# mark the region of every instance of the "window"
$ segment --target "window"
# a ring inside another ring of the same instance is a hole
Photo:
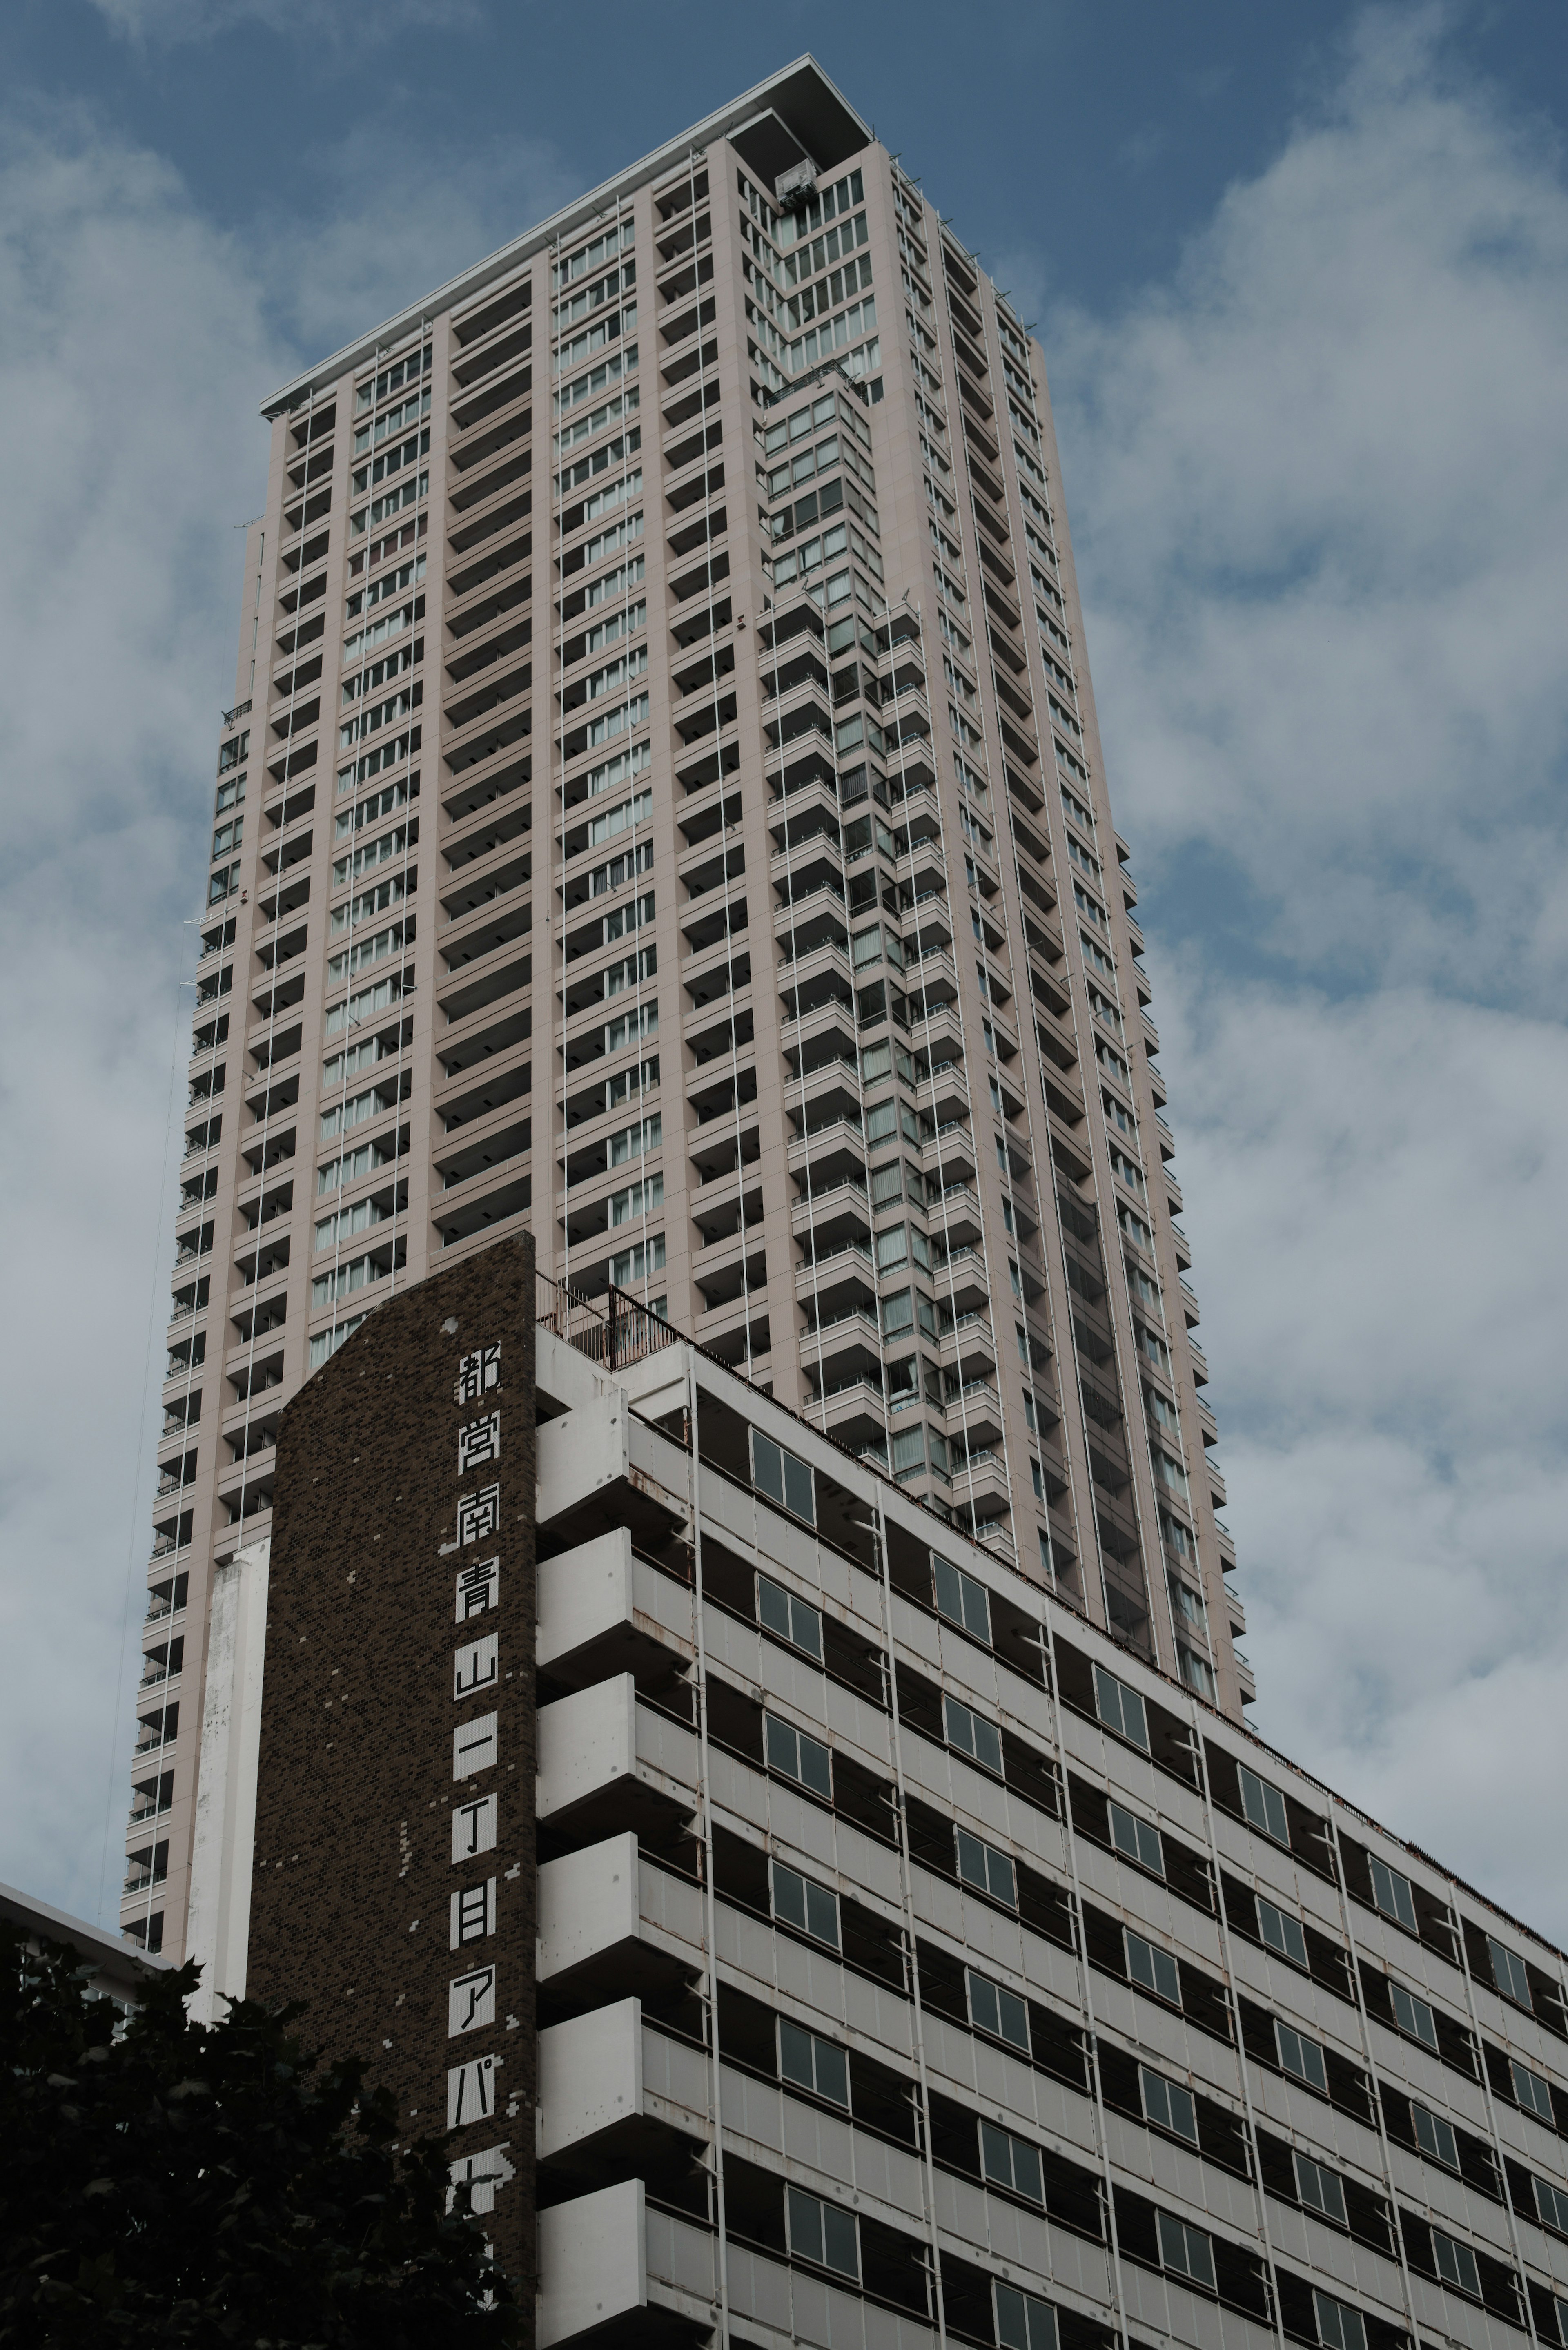
[[[1367,2350],[1365,2321],[1360,2312],[1318,2291],[1314,2291],[1314,2298],[1319,2341],[1328,2350]]]
[[[1488,1936],[1487,1944],[1495,1986],[1501,1995],[1527,2011],[1532,2010],[1532,1998],[1525,1965],[1520,1958],[1494,1938]]]
[[[1140,2065],[1139,2079],[1142,2106],[1147,2121],[1197,2146],[1198,2133],[1194,2098],[1189,2090]]]
[[[1397,1921],[1412,1932],[1418,1931],[1411,1883],[1407,1877],[1390,1868],[1376,1856],[1368,1855],[1375,1905],[1382,1914]]]
[[[1460,2167],[1455,2133],[1447,2120],[1417,2103],[1412,2102],[1412,2120],[1417,2144],[1423,2153],[1457,2173]]]
[[[1212,2245],[1209,2236],[1162,2210],[1157,2215],[1162,2266],[1213,2291],[1215,2284]]]
[[[992,1638],[988,1594],[981,1584],[951,1564],[933,1554],[932,1565],[936,1607],[941,1615],[989,1646]]]
[[[1281,2068],[1324,2095],[1327,2094],[1326,2073],[1322,2047],[1277,2019],[1275,2024],[1276,2043]]]
[[[1157,1876],[1164,1877],[1163,1851],[1159,1831],[1112,1801],[1108,1805],[1112,1842],[1117,1850]]]
[[[823,1655],[822,1621],[819,1611],[804,1600],[788,1592],[764,1575],[758,1575],[759,1609],[761,1625],[819,1661]]]
[[[999,1731],[993,1724],[950,1695],[945,1698],[946,1730],[950,1743],[1000,1777],[1002,1773],[1002,1760]]]
[[[1180,2006],[1179,1977],[1176,1962],[1168,1952],[1151,1944],[1127,1929],[1124,1929],[1127,1973],[1133,1981],[1175,2006]]]
[[[1534,2113],[1551,2127],[1556,2126],[1551,2090],[1547,2081],[1517,2060],[1511,2060],[1511,2074],[1515,2099],[1521,2107]]]
[[[1011,1908],[1016,1908],[1017,1896],[1014,1866],[1012,1859],[961,1827],[956,1830],[958,1870],[961,1880]]]
[[[823,1798],[832,1801],[831,1759],[827,1746],[770,1714],[764,1716],[764,1747],[768,1766],[794,1780]]]
[[[1433,2228],[1432,2238],[1438,2270],[1444,2282],[1476,2298],[1480,2299],[1480,2284],[1476,2256],[1470,2247]]]
[[[773,1442],[755,1429],[751,1431],[753,1482],[758,1490],[808,1524],[815,1524],[813,1473],[808,1464]]]
[[[771,1865],[774,1917],[837,1950],[840,1939],[837,1895],[801,1876],[775,1859]]]
[[[1553,2296],[1553,2308],[1558,2336],[1560,2343],[1568,2346],[1568,2301],[1559,2296]]]
[[[1288,1848],[1290,1841],[1288,1824],[1283,1797],[1276,1788],[1262,1780],[1246,1767],[1238,1765],[1243,1814],[1251,1825]]]
[[[1096,1665],[1095,1670],[1096,1710],[1101,1721],[1146,1752],[1150,1749],[1144,1700],[1139,1694]]]
[[[846,2054],[843,2049],[781,2018],[778,2025],[780,2076],[846,2108],[850,2104]]]
[[[1536,2176],[1532,2180],[1538,2216],[1542,2225],[1568,2237],[1568,2193]]]
[[[993,2282],[996,2338],[1002,2350],[1059,2350],[1055,2314],[1050,2305],[998,2281]]]
[[[1012,1992],[970,1970],[965,1970],[971,2022],[977,2029],[1016,2046],[1026,2054],[1032,2053],[1026,2003]]]
[[[1420,2042],[1435,2052],[1438,2044],[1434,2013],[1429,2005],[1397,1982],[1390,1981],[1389,1988],[1396,2022],[1402,2033]]]
[[[1343,2184],[1338,2175],[1296,2150],[1293,2157],[1298,2193],[1303,2203],[1342,2226],[1346,2224],[1346,2212]]]
[[[1043,2174],[1039,2152],[1033,2146],[982,2117],[979,2123],[982,2172],[985,2178],[1041,2205],[1044,2201]]]
[[[806,2193],[792,2185],[786,2188],[787,2231],[791,2254],[858,2281],[859,2277],[857,2224],[854,2214]]]
[[[1259,1932],[1264,1944],[1304,1969],[1308,1963],[1303,1930],[1298,1919],[1259,1895],[1256,1899]]]

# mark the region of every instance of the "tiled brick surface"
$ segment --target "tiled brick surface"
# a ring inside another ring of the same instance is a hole
[[[302,2035],[334,2054],[359,2054],[395,2095],[410,2137],[446,2129],[448,2065],[493,2054],[496,2114],[461,2129],[456,2156],[504,2145],[517,2176],[498,2193],[490,2229],[504,2265],[531,2287],[534,2266],[535,1837],[534,1245],[524,1234],[434,1275],[379,1308],[286,1408],[279,1433],[257,1806],[249,1980],[252,1995],[307,2001]],[[493,1961],[499,1970],[494,2027],[449,2039],[448,1985],[452,1977]],[[500,1803],[496,1849],[468,1864],[452,1862],[453,1806],[493,1789]],[[494,1933],[455,1952],[448,1946],[452,1893],[495,1877],[499,1908]],[[476,1776],[453,1782],[453,1729],[493,1710],[499,1715],[497,1762]],[[501,1564],[499,1608],[458,1625],[453,1602],[460,1566],[498,1553]],[[492,1629],[500,1635],[495,1686],[454,1702],[454,1653]],[[459,1497],[499,1481],[499,1534],[459,1547]],[[458,1475],[458,1429],[500,1409],[500,1461]],[[453,1400],[461,1358],[499,1343],[501,1384],[477,1403]]]

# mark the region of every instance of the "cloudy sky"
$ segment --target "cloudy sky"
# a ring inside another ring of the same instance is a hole
[[[1568,1939],[1560,1814],[1568,1766],[1568,1322],[1563,1232],[1568,1193],[1568,884],[1563,801],[1568,593],[1568,56],[1558,0],[1442,5],[1137,0],[976,5],[968,57],[935,0],[760,10],[419,0],[12,0],[0,48],[0,393],[9,569],[1,574],[0,1213],[5,1217],[5,1407],[0,1424],[0,1758],[14,1793],[0,1830],[0,1877],[84,1914],[108,1917],[126,1796],[132,1592],[140,1617],[173,1177],[170,1155],[217,716],[232,695],[242,524],[261,504],[267,444],[255,404],[275,383],[809,47],[1038,324],[1047,351],[1117,818],[1135,852],[1250,1629],[1261,1733],[1558,1939]]]

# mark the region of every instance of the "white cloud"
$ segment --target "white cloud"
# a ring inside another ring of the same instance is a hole
[[[171,1053],[190,1010],[176,995],[182,919],[196,910],[221,702],[230,698],[242,541],[231,526],[253,511],[265,474],[265,437],[246,418],[286,361],[262,327],[257,286],[235,248],[192,216],[172,175],[153,159],[117,147],[86,117],[35,118],[27,132],[12,131],[0,169],[0,394],[9,423],[0,461],[9,559],[0,580],[0,754],[13,784],[0,813],[0,981],[7,1013],[0,1036],[0,1206],[11,1244],[0,1482],[6,1555],[0,1645],[11,1665],[0,1722],[0,1766],[16,1794],[0,1834],[0,1875],[82,1910],[96,1910],[104,1807],[112,1792],[112,1851],[122,1829],[129,1737],[111,1741],[129,1561],[140,1617],[151,1452],[140,1411],[151,1290],[167,1274],[171,1182],[161,1180]]]
[[[1364,17],[1342,82],[1259,180],[1232,187],[1177,276],[1108,321],[1058,316],[1046,337],[1078,551],[1093,606],[1093,649],[1115,788],[1146,858],[1203,841],[1234,861],[1273,913],[1272,947],[1323,972],[1352,968],[1559,996],[1568,935],[1555,784],[1568,743],[1568,691],[1559,617],[1568,602],[1568,199],[1548,156],[1481,91],[1450,75],[1439,41],[1442,19],[1422,10]]]
[[[381,0],[374,9],[351,5],[349,0],[91,0],[115,32],[139,44],[169,46],[214,40],[250,25],[276,34],[341,39],[352,35],[359,47],[382,41],[396,31],[424,26],[463,26],[479,22],[478,0]]]
[[[1107,321],[1060,317],[1045,332],[1117,817],[1137,853],[1184,1182],[1265,1736],[1547,1931],[1568,1936],[1568,1903],[1551,1861],[1568,1743],[1558,1692],[1568,1671],[1560,1209],[1568,1183],[1568,1052],[1561,1020],[1568,889],[1561,794],[1568,712],[1560,627],[1568,595],[1568,211],[1554,158],[1453,66],[1446,16],[1380,9],[1360,19],[1337,82],[1258,180],[1233,187],[1177,276]],[[1180,895],[1193,875],[1205,889],[1199,919]],[[1187,942],[1162,958],[1161,919]]]

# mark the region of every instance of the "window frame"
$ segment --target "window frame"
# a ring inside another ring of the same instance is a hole
[[[1525,2012],[1534,2013],[1525,1961],[1495,1936],[1489,1934],[1485,1937],[1494,1987],[1498,1995]],[[1501,1979],[1504,1975],[1509,1978],[1506,1983]]]
[[[1027,2059],[1033,2060],[1032,2035],[1029,2023],[1027,2002],[1018,1994],[966,1965],[965,1970],[966,2010],[971,2028],[1001,2044],[1014,2049]],[[994,2026],[981,2020],[976,2012],[975,1985],[996,2001],[998,2020]],[[1022,2016],[1023,2038],[1018,2039],[1002,2028],[1003,2001],[1013,2002]]]
[[[810,1463],[794,1454],[754,1426],[748,1426],[753,1490],[799,1523],[815,1529],[815,1472]],[[777,1456],[778,1478],[776,1488],[768,1482],[763,1471],[767,1454]],[[799,1482],[790,1476],[792,1467],[805,1477],[807,1507],[804,1512],[798,1505]],[[793,1488],[797,1499],[789,1499]]]
[[[758,1622],[761,1628],[771,1633],[821,1666],[824,1662],[823,1612],[760,1569],[757,1574],[758,1590]],[[800,1638],[794,1627],[797,1612],[810,1620],[816,1633],[815,1648]],[[784,1603],[784,1625],[768,1620],[768,1594],[776,1594]]]
[[[1390,1977],[1388,1981],[1389,1994],[1397,2028],[1402,2035],[1437,2055],[1439,2052],[1436,2012],[1427,2001],[1411,1991],[1406,1985]],[[1408,2023],[1401,2012],[1401,2002],[1410,2009],[1411,2020]],[[1430,2027],[1430,2036],[1418,2027],[1423,2015]]]
[[[989,1592],[983,1584],[933,1550],[930,1554],[934,1608],[939,1616],[988,1648],[993,1648]],[[944,1574],[956,1579],[958,1609],[944,1604],[942,1594]],[[978,1629],[970,1618],[971,1594],[978,1595],[980,1615],[983,1617],[983,1629]]]
[[[1162,1835],[1158,1829],[1112,1798],[1107,1798],[1107,1811],[1113,1848],[1121,1856],[1162,1882],[1166,1881]],[[1117,1833],[1118,1822],[1125,1822],[1132,1833],[1132,1850]],[[1152,1861],[1146,1856],[1145,1838],[1152,1838],[1156,1856]]]
[[[1103,1726],[1147,1756],[1152,1754],[1146,1702],[1139,1692],[1116,1677],[1096,1660],[1093,1666],[1096,1717]],[[1127,1701],[1136,1709],[1137,1730],[1129,1731],[1126,1724]],[[1106,1710],[1106,1690],[1116,1691],[1114,1714]]]
[[[1249,1825],[1285,1849],[1290,1849],[1289,1820],[1282,1792],[1238,1760],[1237,1766],[1242,1814]],[[1273,1796],[1279,1806],[1281,1826],[1276,1829],[1270,1822],[1268,1798]],[[1248,1800],[1249,1783],[1259,1790],[1262,1818]]]
[[[1343,2181],[1340,2174],[1293,2147],[1292,2151],[1298,2199],[1303,2206],[1332,2224],[1348,2229],[1348,2220]],[[1308,2173],[1320,2192],[1323,2180],[1330,2181],[1338,2204],[1337,2210],[1330,2210],[1318,2197],[1307,2192],[1303,2178],[1303,2170]]]
[[[1000,1727],[950,1691],[943,1691],[944,1730],[948,1745],[1000,1782],[1005,1780]],[[995,1761],[992,1762],[954,1734],[952,1716],[957,1711],[972,1730],[976,1727],[989,1734],[995,1743]]]
[[[1277,2059],[1282,2073],[1324,2096],[1329,2095],[1324,2052],[1321,2043],[1276,2016],[1273,2020]],[[1320,2077],[1313,2078],[1308,2070],[1300,2069],[1285,2061],[1285,2039],[1287,2035],[1302,2051],[1310,2050],[1316,2060]]]
[[[1418,1918],[1415,1908],[1413,1881],[1393,1868],[1376,1854],[1367,1853],[1369,1873],[1373,1889],[1373,1905],[1376,1913],[1412,1933],[1419,1934]],[[1387,1880],[1390,1899],[1386,1903],[1381,1897],[1380,1877]],[[1407,1917],[1399,1904],[1401,1887],[1409,1913]]]
[[[1168,2274],[1175,2274],[1211,2293],[1217,2291],[1212,2236],[1162,2208],[1157,2208],[1157,2237],[1162,2271]],[[1190,2251],[1194,2241],[1203,2248],[1200,2257],[1208,2273],[1193,2269]],[[1179,2259],[1172,2259],[1170,2248],[1173,2238],[1180,2253]]]
[[[780,2084],[803,2090],[846,2114],[853,2113],[847,2050],[782,2015],[777,2018],[776,2052]],[[812,2078],[808,2081],[785,2067],[785,2033],[794,2034],[805,2043],[810,2056]],[[826,2050],[843,2070],[843,2095],[821,2086],[819,2056]]]
[[[763,1709],[763,1751],[766,1768],[830,1804],[833,1801],[832,1752],[827,1744],[779,1715]],[[805,1764],[808,1752],[815,1768],[820,1757],[824,1784],[807,1774]],[[783,1756],[793,1752],[793,1763]]]
[[[1353,2304],[1347,2303],[1314,2286],[1313,2290],[1314,2320],[1322,2350],[1368,2350],[1365,2314]],[[1325,2310],[1334,2312],[1334,2325],[1332,2330],[1324,2325],[1324,2314]]]
[[[1456,2176],[1462,2175],[1456,2133],[1450,2121],[1413,2097],[1410,2102],[1413,2132],[1419,2154]],[[1451,2157],[1441,2148],[1443,2133],[1451,2143],[1453,2150]],[[1432,2139],[1428,2144],[1422,2124],[1428,2125]]]
[[[1268,1950],[1305,1971],[1310,1971],[1310,1963],[1302,1920],[1264,1895],[1254,1890],[1254,1900],[1259,1939]],[[1283,1941],[1276,1941],[1270,1934],[1265,1918],[1265,1911],[1278,1920],[1283,1938]],[[1292,1929],[1300,1941],[1300,1953],[1288,1946]]]
[[[1016,1864],[1012,1856],[955,1822],[955,1869],[960,1883],[1016,1914],[1018,1908]],[[978,1881],[964,1866],[966,1844],[983,1856],[982,1867],[984,1882]],[[1005,1895],[993,1891],[991,1880],[991,1864],[994,1861],[1005,1869],[1012,1890]]]
[[[861,2271],[857,2215],[822,2197],[815,2196],[786,2179],[784,2195],[786,2245],[790,2258],[806,2261],[815,2268],[861,2283]],[[852,2268],[828,2256],[829,2218],[838,2229],[847,2229],[854,2243],[854,2264]],[[803,2216],[808,2210],[815,2212],[817,2235],[823,2250],[817,2253],[797,2241],[797,2207]]]
[[[1434,2224],[1431,2228],[1434,2260],[1440,2282],[1479,2303],[1483,2299],[1479,2265],[1474,2249],[1463,2240],[1454,2237]],[[1449,2272],[1444,2262],[1444,2249],[1452,2256],[1453,2269],[1460,2272],[1467,2262],[1474,2279],[1473,2282],[1467,2282],[1462,2274]]]
[[[1179,1969],[1174,1955],[1123,1924],[1124,1959],[1129,1981],[1179,2012],[1182,2012]],[[1135,1950],[1149,1953],[1149,1973],[1156,1980],[1148,1981],[1135,1969],[1133,1955]],[[1175,1984],[1174,1992],[1159,1988],[1158,1980],[1162,1963],[1171,1970]]]
[[[1549,2080],[1514,2056],[1509,2055],[1511,2084],[1518,2109],[1530,2114],[1546,2127],[1556,2129],[1555,2110]],[[1521,2095],[1519,2084],[1521,2076],[1533,2085],[1532,2095]],[[1533,2088],[1538,2088],[1545,2095],[1545,2112],[1533,2094]]]
[[[1061,2350],[1056,2313],[1051,2304],[1001,2279],[993,2278],[993,2321],[998,2350]],[[1010,2306],[1004,2316],[1004,2303],[1020,2304],[1016,2319]]]
[[[1044,2169],[1040,2148],[1003,2125],[980,2114],[977,2118],[981,2180],[986,2187],[998,2186],[1043,2211],[1045,2207]],[[1005,2177],[992,2167],[991,2155],[996,2143],[1006,2148],[1007,2168]],[[1038,2181],[1038,2188],[1019,2183],[1018,2173],[1022,2156],[1023,2168]]]
[[[1138,2067],[1140,2102],[1145,2123],[1195,2148],[1200,2147],[1194,2093],[1182,2084],[1176,2083],[1140,2062]],[[1171,2116],[1172,2101],[1177,2097],[1183,2099],[1191,2115],[1191,2130],[1181,2127]],[[1164,2099],[1167,2110],[1163,2115],[1150,2110],[1149,2084],[1153,2084]]]
[[[774,1856],[770,1857],[770,1916],[773,1923],[784,1926],[821,1946],[834,1950],[842,1958],[843,1950],[841,1908],[839,1895]],[[802,1887],[801,1919],[787,1915],[781,1907],[778,1896],[780,1877]],[[831,1939],[810,1923],[813,1893],[832,1905],[834,1933]]]

